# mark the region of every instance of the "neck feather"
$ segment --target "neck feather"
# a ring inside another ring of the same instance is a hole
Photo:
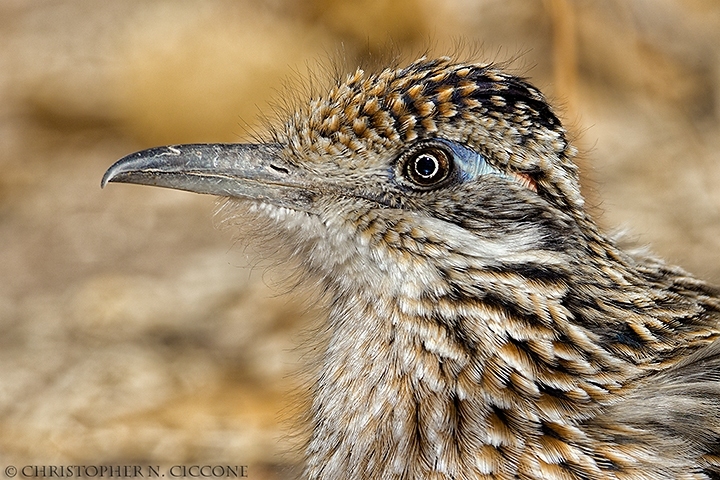
[[[527,310],[536,312],[512,319],[500,304],[466,300],[459,311],[457,299],[443,298],[425,302],[417,299],[387,299],[380,295],[342,295],[334,304],[330,323],[331,333],[313,405],[313,435],[308,448],[308,478],[472,478],[515,473],[524,463],[535,462],[541,438],[555,435],[567,422],[577,423],[592,416],[602,401],[621,385],[622,365],[597,347],[586,332],[570,323],[570,315],[560,302],[564,292],[559,289],[556,298],[547,298],[548,285],[527,286]]]

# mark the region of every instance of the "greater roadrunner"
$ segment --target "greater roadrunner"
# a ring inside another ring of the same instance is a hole
[[[573,149],[559,120],[537,88],[490,65],[457,63],[442,57],[366,75],[361,69],[291,113],[284,125],[271,129],[267,143],[178,145],[150,149],[124,157],[108,170],[102,181],[146,184],[230,197],[248,218],[260,219],[300,257],[307,272],[320,278],[331,296],[327,344],[314,388],[305,477],[315,479],[720,479],[720,292],[681,270],[644,255],[628,254],[599,230],[584,208]]]

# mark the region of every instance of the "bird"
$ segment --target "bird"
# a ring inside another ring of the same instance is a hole
[[[307,277],[317,279],[328,298],[325,340],[313,382],[303,477],[309,479],[499,479],[589,480],[720,479],[720,290],[640,249],[624,247],[622,238],[600,230],[581,193],[576,148],[544,95],[528,81],[494,64],[428,56],[369,72],[362,69],[336,77],[329,87],[290,109],[255,143],[193,144],[156,147],[126,156],[107,169],[101,183],[120,182],[158,186],[226,197],[236,216],[283,243]]]

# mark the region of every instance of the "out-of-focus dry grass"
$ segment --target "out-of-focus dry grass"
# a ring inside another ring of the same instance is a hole
[[[212,227],[213,198],[128,185],[99,189],[100,176],[115,159],[137,149],[163,143],[240,140],[259,125],[257,117],[274,95],[283,95],[282,82],[340,50],[347,65],[374,63],[390,48],[411,57],[431,45],[434,53],[453,51],[458,42],[482,46],[479,58],[501,60],[519,56],[511,68],[528,76],[553,99],[580,146],[586,192],[605,226],[626,227],[640,243],[650,243],[656,253],[720,284],[720,47],[720,7],[715,0],[420,0],[343,2],[330,0],[96,2],[89,0],[26,2],[8,0],[0,4],[0,404],[0,458],[2,464],[221,463],[249,465],[251,479],[290,478],[299,459],[288,435],[295,410],[290,393],[298,386],[299,338],[318,313],[265,285],[265,269],[246,269],[256,260],[232,242],[232,234]]]

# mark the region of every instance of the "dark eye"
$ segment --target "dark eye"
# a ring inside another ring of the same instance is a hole
[[[421,187],[431,187],[441,182],[447,178],[450,170],[450,154],[443,149],[438,147],[433,146],[423,148],[416,151],[409,155],[405,164],[405,176],[415,184]]]

